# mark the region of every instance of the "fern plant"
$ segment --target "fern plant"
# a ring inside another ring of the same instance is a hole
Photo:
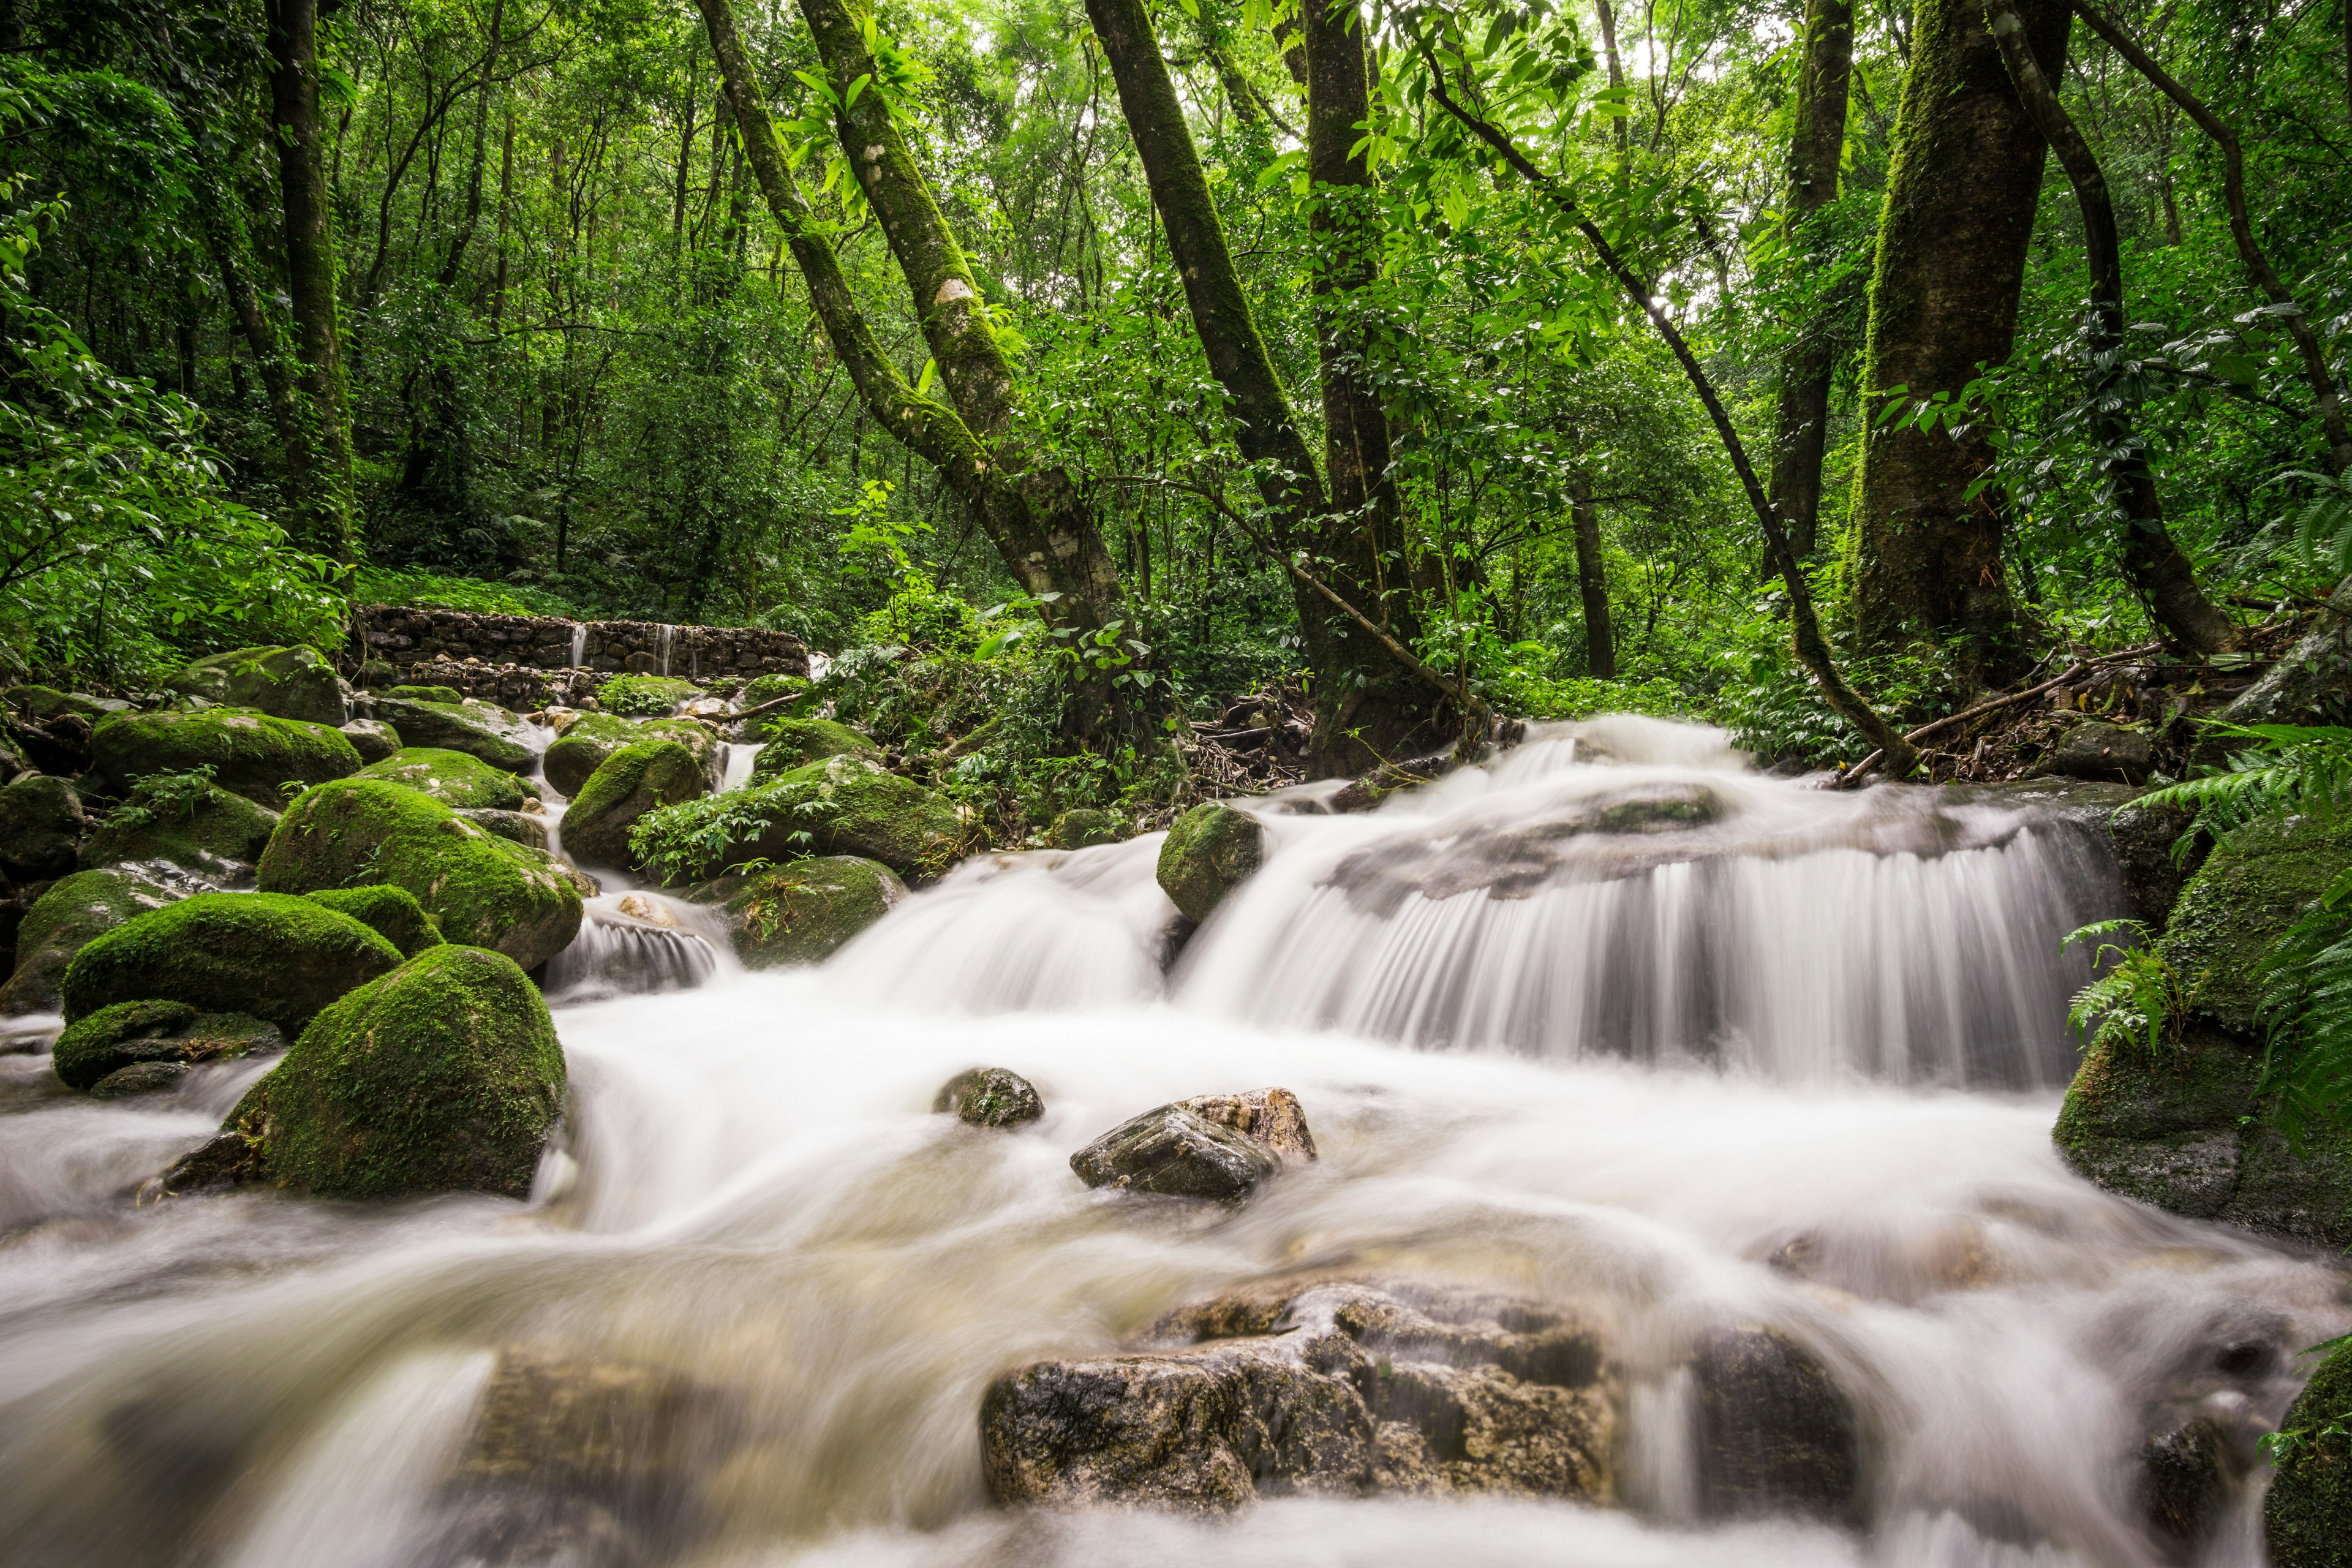
[[[2167,961],[2142,921],[2117,919],[2085,925],[2068,934],[2063,945],[2096,943],[2093,957],[2095,978],[2074,994],[2066,1017],[2084,1049],[2136,1041],[2143,1044],[2151,1058],[2161,1062],[2176,1045],[2192,1003],[2189,988],[2178,970]]]

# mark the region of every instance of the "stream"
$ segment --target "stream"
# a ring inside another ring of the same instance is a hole
[[[2189,1557],[2150,1543],[2136,1459],[2149,1433],[2190,1413],[2252,1432],[2273,1426],[2299,1385],[2294,1352],[2352,1325],[2343,1276],[2319,1260],[2109,1197],[2067,1170],[2049,1133],[2076,1054],[2063,1013],[2085,968],[2060,939],[2123,903],[2103,847],[1998,801],[1892,785],[1839,795],[1750,772],[1714,730],[1622,718],[1547,728],[1493,763],[1349,816],[1314,786],[1262,801],[1267,860],[1162,970],[1173,910],[1153,879],[1160,835],[1088,850],[977,857],[815,969],[744,973],[673,900],[637,917],[613,883],[549,991],[572,1076],[567,1123],[528,1204],[475,1197],[357,1205],[246,1192],[133,1206],[137,1184],[206,1137],[266,1062],[202,1067],[167,1097],[103,1103],[62,1089],[37,1050],[0,1056],[0,1563],[33,1568],[362,1568],[496,1563],[716,1568],[1159,1563],[1983,1568],[2261,1563],[2257,1486]],[[989,1383],[1029,1361],[1111,1352],[1181,1301],[1271,1274],[1319,1268],[1457,1282],[1571,1304],[1605,1328],[1623,1392],[1611,1508],[1499,1498],[1270,1499],[1231,1519],[1111,1509],[1065,1513],[996,1509],[982,1488],[977,1412]],[[1724,1323],[1769,1325],[1812,1350],[1854,1401],[1864,1435],[1864,1503],[1853,1523],[1700,1518],[1690,1432],[1690,1345]],[[1276,1085],[1298,1095],[1322,1156],[1234,1209],[1145,1200],[1082,1186],[1067,1157],[1107,1127],[1171,1099]],[[603,1407],[656,1413],[604,1432],[568,1482],[525,1501],[481,1483],[533,1440],[494,1414],[517,1373],[637,1393]],[[985,1063],[1034,1081],[1046,1115],[1015,1132],[975,1130],[929,1110],[943,1079]]]

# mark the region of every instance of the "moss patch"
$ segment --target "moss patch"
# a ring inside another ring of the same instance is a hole
[[[2327,823],[2306,817],[2258,820],[2229,837],[2182,889],[2163,939],[2167,958],[2196,986],[2200,1008],[2235,1032],[2256,1033],[2262,960],[2282,933],[2352,860],[2352,814],[2339,814]]]
[[[195,1021],[201,1010],[182,1001],[140,1000],[109,1005],[63,1029],[54,1047],[52,1066],[58,1078],[73,1089],[87,1090],[109,1074],[140,1060],[166,1059],[164,1053],[175,1048],[158,1044]]]
[[[430,747],[409,747],[362,769],[356,776],[383,779],[423,792],[455,808],[475,808],[512,811],[539,797],[538,785],[466,752]]]
[[[1255,817],[1229,806],[1209,804],[1192,807],[1171,826],[1157,860],[1157,879],[1181,911],[1194,921],[1203,921],[1232,889],[1259,868],[1263,853],[1263,827]]]
[[[323,907],[362,922],[390,942],[405,960],[445,942],[431,917],[407,889],[387,883],[357,888],[318,890],[301,896]]]
[[[869,859],[838,856],[809,858],[745,878],[730,878],[691,895],[707,901],[722,901],[735,952],[749,969],[819,963],[881,918],[906,897],[906,887],[887,867]]]
[[[165,689],[234,707],[247,708],[279,717],[333,726],[345,722],[348,708],[331,664],[310,647],[251,647],[197,659],[164,682]]]
[[[184,890],[127,868],[76,873],[55,883],[31,906],[18,930],[16,969],[0,993],[0,1014],[16,1015],[50,1011],[58,1006],[61,983],[71,959],[93,938],[141,914],[162,909],[184,896]]]
[[[712,730],[698,721],[681,718],[639,720],[602,713],[589,713],[579,717],[548,750],[541,769],[550,784],[566,795],[577,795],[599,765],[627,745],[667,740],[686,746],[708,773],[715,773],[719,740]]]
[[[953,855],[962,821],[955,807],[934,792],[858,758],[843,756],[790,770],[761,785],[672,808],[647,819],[660,837],[682,842],[695,837],[708,821],[737,824],[714,863],[726,868],[761,858],[783,863],[806,853],[857,857],[880,862],[907,878],[936,875]]]
[[[528,772],[538,754],[536,747],[527,742],[528,728],[520,718],[493,704],[475,700],[436,701],[406,699],[387,694],[376,699],[374,717],[393,724],[408,747],[440,749],[465,752],[508,773]]]
[[[232,880],[251,874],[278,821],[278,814],[242,796],[215,787],[184,809],[166,803],[149,804],[134,797],[132,811],[119,811],[95,830],[82,845],[79,858],[83,868],[159,861],[217,880]]]
[[[97,726],[89,742],[94,766],[116,795],[128,795],[132,781],[146,774],[187,773],[209,763],[217,786],[271,808],[282,802],[285,784],[313,784],[347,776],[363,765],[350,740],[334,728],[241,710],[215,708],[196,711],[122,712],[111,715]]]
[[[263,890],[293,894],[386,883],[404,889],[436,919],[446,942],[493,949],[530,969],[570,943],[581,920],[580,892],[547,854],[492,835],[427,795],[382,780],[348,779],[309,791],[289,806],[259,865],[258,882]]]
[[[393,699],[450,705],[462,705],[467,700],[464,694],[455,688],[435,685],[394,685],[383,689],[380,695]]]
[[[872,739],[848,726],[830,720],[778,717],[765,722],[762,731],[765,744],[753,763],[752,778],[762,782],[807,764],[835,756],[851,756],[879,764],[884,752]]]
[[[703,695],[693,682],[680,679],[655,676],[619,676],[597,689],[596,699],[605,712],[627,717],[661,717],[672,714],[679,705]]]
[[[0,871],[16,881],[42,881],[68,874],[75,868],[79,846],[89,826],[79,795],[67,779],[37,774],[0,787]]]
[[[400,953],[387,941],[359,921],[304,900],[265,893],[200,894],[129,920],[84,945],[67,969],[61,990],[62,1010],[68,1024],[117,1002],[163,998],[187,1003],[204,1012],[247,1012],[293,1034],[333,999],[400,964]]]
[[[370,1198],[447,1191],[477,1191],[519,1197],[527,1194],[546,1140],[560,1110],[566,1079],[563,1058],[545,1005],[520,968],[501,955],[469,947],[436,947],[344,997],[318,1016],[279,1064],[246,1095],[224,1126],[250,1139],[263,1180],[284,1188],[323,1196]]]
[[[2264,1504],[2264,1530],[2273,1568],[2352,1568],[2352,1439],[2341,1435],[2318,1436],[2327,1428],[2352,1429],[2352,1344],[2337,1349],[2323,1363],[2285,1418],[2282,1430],[2313,1434],[2290,1450],[2278,1465]]]
[[[631,828],[648,813],[709,795],[710,785],[701,764],[688,749],[672,742],[651,742],[625,746],[600,764],[564,815],[561,845],[576,864],[619,868],[634,865],[629,840]]]

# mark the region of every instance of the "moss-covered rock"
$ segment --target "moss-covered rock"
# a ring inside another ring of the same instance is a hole
[[[463,698],[454,701],[428,701],[386,693],[374,700],[374,716],[393,725],[408,747],[441,749],[463,752],[512,773],[529,771],[538,754],[529,726],[518,716],[490,703]],[[399,689],[394,691],[433,689]]]
[[[437,921],[445,941],[499,951],[528,969],[535,967],[571,942],[581,920],[581,893],[550,856],[493,836],[428,795],[382,780],[346,779],[309,791],[290,805],[259,864],[258,885],[266,891],[293,894],[378,884],[404,887]]]
[[[79,861],[84,870],[115,865],[164,862],[217,883],[231,883],[250,877],[279,818],[278,814],[243,796],[215,786],[192,799],[151,799],[138,793],[92,832],[80,847]]]
[[[852,756],[878,764],[883,757],[882,748],[862,732],[831,720],[777,717],[760,725],[763,747],[753,763],[752,779],[761,783],[800,767],[835,756]]]
[[[1065,812],[1054,821],[1046,835],[1049,847],[1059,849],[1072,850],[1113,843],[1120,837],[1118,820],[1109,813],[1097,808],[1078,807]]]
[[[373,763],[392,756],[401,750],[404,743],[396,729],[380,720],[367,718],[351,720],[340,727],[340,731],[348,738],[365,763]]]
[[[740,800],[743,812],[769,819],[769,826],[730,846],[726,863],[740,864],[758,857],[782,862],[807,850],[828,856],[850,856],[878,861],[906,878],[937,873],[952,852],[962,824],[958,810],[935,792],[857,757],[836,756],[776,775],[764,784],[722,799]],[[804,846],[796,836],[809,835]]]
[[[382,935],[406,960],[430,948],[442,945],[444,941],[431,916],[406,889],[386,883],[356,888],[324,889],[300,895],[323,907],[358,921]]]
[[[399,952],[362,922],[302,899],[267,893],[199,894],[125,921],[86,944],[68,965],[61,989],[62,1011],[68,1024],[118,1002],[159,999],[183,1001],[204,1012],[245,1012],[294,1033],[333,999],[401,963]]]
[[[2263,959],[2276,940],[2352,861],[2352,813],[2340,813],[2326,822],[2306,816],[2257,820],[2227,837],[2183,888],[2162,941],[2166,957],[2191,984],[2200,1010],[2238,1033],[2251,1035],[2257,1031]]]
[[[434,948],[345,996],[318,1016],[276,1068],[248,1091],[224,1125],[247,1141],[258,1178],[273,1185],[320,1196],[372,1198],[450,1191],[475,1191],[520,1197],[527,1194],[564,1094],[565,1066],[545,1004],[519,965],[502,955],[466,945]]]
[[[70,1087],[109,1097],[170,1087],[183,1069],[197,1063],[281,1048],[285,1038],[277,1026],[241,1013],[203,1013],[186,1003],[166,1000],[140,1000],[111,1005],[68,1026],[58,1037],[53,1058],[54,1071]],[[151,1075],[125,1082],[125,1072],[144,1068]],[[105,1094],[109,1080],[117,1080],[112,1094]]]
[[[1256,818],[1235,808],[1213,803],[1195,806],[1175,821],[1162,845],[1157,864],[1157,879],[1181,913],[1196,921],[1202,921],[1233,889],[1258,868],[1263,856],[1263,826]]]
[[[246,647],[197,659],[164,682],[164,689],[228,706],[250,709],[278,717],[332,726],[344,724],[349,710],[331,665],[310,647],[296,646]]]
[[[604,712],[630,717],[661,717],[672,714],[680,705],[702,695],[700,689],[690,680],[659,676],[617,676],[596,689],[596,699]]]
[[[2264,1503],[2263,1524],[2272,1568],[2352,1568],[2352,1438],[2342,1434],[2352,1430],[2352,1343],[2338,1347],[2321,1365],[2286,1415],[2281,1431],[2304,1434],[2280,1458]]]
[[[746,684],[738,696],[739,704],[746,710],[785,699],[803,698],[809,694],[812,684],[807,678],[794,675],[772,674],[756,677]]]
[[[477,808],[510,811],[520,809],[526,801],[536,801],[541,794],[535,783],[489,764],[467,752],[422,746],[404,748],[392,756],[362,768],[356,776],[388,780],[422,792],[457,809]]]
[[[99,723],[89,742],[93,763],[113,794],[127,796],[135,779],[154,773],[184,773],[210,763],[215,785],[272,808],[284,799],[281,786],[291,782],[308,785],[348,776],[363,765],[350,740],[334,728],[241,710],[215,708],[194,711],[121,712]]]
[[[710,783],[701,764],[688,749],[672,742],[651,742],[625,746],[598,767],[563,816],[562,845],[571,858],[583,865],[624,868],[635,864],[629,846],[630,829],[647,813],[709,795]]]
[[[185,890],[140,869],[120,868],[78,873],[55,882],[28,910],[17,931],[16,967],[5,985],[0,987],[0,1016],[50,1012],[58,1006],[61,984],[69,963],[88,942],[135,917],[163,908],[185,896]]]
[[[953,1115],[968,1125],[984,1128],[1014,1127],[1039,1120],[1045,1112],[1041,1097],[1030,1081],[1006,1068],[978,1068],[958,1074],[942,1086],[933,1100],[933,1113]]]
[[[486,808],[458,808],[457,816],[480,826],[496,837],[543,853],[551,847],[546,816],[521,810],[499,810]]]
[[[433,685],[393,684],[384,688],[379,695],[394,699],[447,705],[461,705],[467,700],[465,694],[454,687]]]
[[[27,684],[12,687],[0,694],[0,703],[38,723],[47,723],[64,714],[76,714],[96,722],[111,711],[120,710],[125,704],[107,702],[82,693],[71,692],[39,684]]]
[[[839,856],[807,858],[746,877],[730,877],[691,894],[702,901],[719,902],[730,926],[732,947],[746,967],[752,969],[819,963],[881,918],[907,896],[904,883],[886,866],[869,859]]]
[[[89,825],[79,795],[67,779],[35,773],[0,788],[0,873],[18,882],[41,881],[68,874],[75,868],[79,847]]]
[[[544,755],[542,772],[549,784],[567,796],[577,795],[601,763],[629,744],[667,741],[686,746],[716,782],[719,738],[709,726],[686,718],[640,720],[603,713],[586,713],[572,721]]]

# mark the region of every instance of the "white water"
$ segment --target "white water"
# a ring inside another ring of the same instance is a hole
[[[750,781],[757,758],[766,742],[721,742],[719,749],[721,777],[718,788],[719,794],[744,788]]]
[[[585,660],[585,645],[589,628],[587,623],[575,623],[572,628],[569,659],[569,665],[574,668],[583,667]]]
[[[1654,752],[1705,738],[1659,732],[1647,763],[1583,769],[1536,752],[1361,818],[1279,817],[1266,871],[1192,940],[1171,1000],[1159,996],[1156,841],[977,863],[912,900],[822,971],[718,977],[701,989],[558,1007],[573,1085],[569,1127],[530,1205],[473,1197],[360,1207],[243,1194],[131,1209],[122,1193],[207,1132],[257,1066],[204,1068],[168,1102],[100,1103],[62,1092],[36,1057],[0,1058],[0,1551],[9,1563],[331,1568],[493,1562],[689,1565],[1234,1563],[2084,1568],[2151,1562],[2129,1464],[2157,1405],[2259,1427],[2292,1394],[2291,1352],[2352,1322],[2339,1274],[2234,1235],[2105,1197],[2065,1171],[2052,1149],[2054,1015],[1982,1071],[2039,1082],[2022,1092],[1920,1086],[1977,1072],[1983,1017],[2042,994],[2040,921],[2108,893],[2042,881],[2082,870],[2053,837],[1963,821],[1943,856],[1843,882],[1878,918],[1840,927],[1934,997],[1937,935],[1972,910],[2001,962],[1993,1004],[1916,1009],[1900,1052],[1851,1054],[1850,996],[1817,988],[1827,1052],[1787,1036],[1804,988],[1722,1016],[1752,1044],[1660,1052],[1560,993],[1516,1037],[1466,1003],[1381,1014],[1365,997],[1494,984],[1503,944],[1523,985],[1567,963],[1597,865],[1534,863],[1529,905],[1558,904],[1549,947],[1496,927],[1485,883],[1418,915],[1449,941],[1390,942],[1300,869],[1427,843],[1490,879],[1479,823],[1562,820],[1595,781],[1716,784],[1738,807],[1701,831],[1748,849],[1747,889],[1652,931],[1720,930],[1805,915],[1819,865],[1923,830],[1896,791],[1830,798]],[[974,1412],[990,1379],[1033,1358],[1110,1350],[1183,1299],[1270,1272],[1323,1266],[1483,1282],[1585,1308],[1608,1326],[1628,1394],[1620,1510],[1512,1501],[1269,1501],[1234,1524],[1115,1511],[1057,1518],[996,1511],[981,1492]],[[1778,1325],[1821,1354],[1863,1408],[1870,1502],[1863,1526],[1692,1524],[1675,1368],[1709,1324]],[[457,1479],[494,1358],[512,1351],[598,1362],[678,1385],[662,1500],[616,1521],[569,1500],[567,1551],[488,1552],[489,1502]],[[1119,1119],[1174,1097],[1274,1084],[1299,1093],[1325,1157],[1238,1210],[1194,1211],[1088,1193],[1067,1171],[1067,1152]],[[927,1112],[940,1080],[981,1062],[1030,1076],[1048,1114],[1020,1134],[981,1133]],[[2242,1509],[2204,1561],[2251,1566],[2260,1556]],[[1765,1261],[1801,1236],[1817,1262],[1801,1279]],[[1578,982],[1657,994],[1631,962]],[[1356,921],[1351,952],[1311,934],[1338,919]]]

